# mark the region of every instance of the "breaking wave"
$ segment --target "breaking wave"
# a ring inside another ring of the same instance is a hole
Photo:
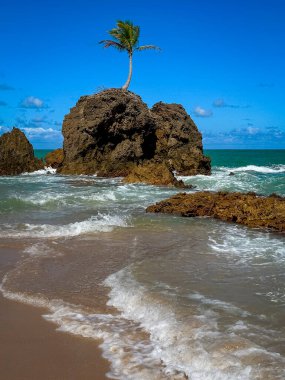
[[[123,216],[104,214],[98,214],[97,216],[93,216],[86,220],[80,222],[76,222],[64,225],[36,224],[25,223],[18,225],[5,224],[1,226],[0,237],[15,238],[22,238],[26,237],[37,238],[47,238],[70,237],[97,232],[108,232],[117,227],[128,227],[127,218]]]

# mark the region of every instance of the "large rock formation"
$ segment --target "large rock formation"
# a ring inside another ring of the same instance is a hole
[[[17,128],[13,128],[13,130],[4,134],[0,137],[0,175],[16,175],[20,174],[24,172],[31,172],[37,170],[42,169],[44,166],[43,162],[35,157],[32,145],[29,142],[24,133]]]
[[[137,94],[119,89],[109,89],[94,95],[81,97],[76,105],[64,119],[62,131],[64,136],[64,157],[63,166],[58,170],[62,173],[71,174],[91,174],[96,173],[102,176],[126,176],[139,165],[145,165],[150,159],[158,163],[165,163],[169,169],[174,170],[183,175],[210,174],[210,160],[203,155],[201,135],[196,126],[182,106],[175,104],[168,104],[158,103],[150,110]]]
[[[146,212],[164,213],[168,213],[187,217],[208,216],[220,219],[225,221],[234,222],[246,225],[250,227],[263,227],[282,232],[285,232],[285,198],[273,195],[267,197],[259,196],[253,193],[241,194],[243,193],[232,193],[220,192],[216,193],[208,192],[199,192],[191,194],[181,193],[160,202],[147,208]]]
[[[155,126],[154,121],[146,105],[142,102],[140,97],[129,92],[118,89],[102,91],[96,95],[81,97],[76,105],[64,119],[62,131],[64,138],[64,161],[61,173],[83,173],[88,174],[97,173],[103,176],[123,176],[127,175],[134,163],[153,157],[156,145]]]

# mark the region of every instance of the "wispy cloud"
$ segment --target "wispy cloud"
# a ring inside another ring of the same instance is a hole
[[[15,88],[5,83],[0,83],[0,91],[4,91],[15,90]]]
[[[252,147],[256,147],[260,146],[269,148],[277,146],[281,147],[285,145],[285,130],[273,126],[264,128],[255,127],[251,126],[246,127],[233,129],[229,131],[211,132],[213,131],[203,132],[203,140],[206,145],[221,146],[245,147],[249,146]]]
[[[236,109],[243,108],[248,108],[251,106],[247,105],[242,105],[230,104],[226,102],[225,101],[223,98],[219,98],[213,101],[213,106],[217,108],[232,108]]]
[[[208,109],[208,110],[203,108],[199,106],[197,106],[194,110],[194,112],[195,116],[202,117],[210,117],[214,114],[213,113],[212,111]]]
[[[9,105],[4,101],[1,101],[0,99],[0,107],[5,106]]]
[[[43,100],[39,98],[32,96],[30,96],[26,98],[20,103],[20,108],[31,109],[40,109],[47,108],[47,106],[45,105]]]

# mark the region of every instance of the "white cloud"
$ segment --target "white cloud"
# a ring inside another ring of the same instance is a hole
[[[20,107],[23,108],[37,109],[46,108],[45,104],[44,106],[44,101],[39,98],[32,96],[30,96],[26,98],[21,102]]]
[[[45,139],[51,139],[61,137],[61,131],[50,128],[45,128],[39,127],[35,128],[26,127],[22,128],[20,128],[24,131],[28,138],[32,140],[36,138]]]
[[[211,110],[207,110],[199,106],[197,106],[194,110],[194,114],[199,117],[209,117],[213,115],[213,112]]]

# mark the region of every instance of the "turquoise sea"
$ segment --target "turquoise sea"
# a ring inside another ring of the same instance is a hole
[[[238,167],[249,165],[265,166],[270,165],[277,165],[285,163],[285,149],[281,150],[205,150],[204,152],[207,156],[211,157],[213,166]],[[35,155],[39,158],[44,158],[48,152],[53,151],[48,149],[43,150],[35,149]]]
[[[0,273],[4,273],[0,289],[5,297],[29,304],[33,307],[45,307],[44,318],[62,332],[99,340],[104,357],[110,361],[109,378],[127,380],[285,380],[285,235],[223,222],[207,218],[180,218],[167,215],[145,214],[145,207],[176,193],[175,189],[137,184],[123,184],[119,178],[101,178],[94,176],[62,176],[48,169],[13,177],[0,177]],[[212,176],[181,177],[195,187],[188,192],[203,190],[254,191],[260,194],[285,194],[285,150],[206,150],[206,154],[212,158]],[[8,252],[17,256],[16,263],[12,269],[1,265]],[[46,152],[36,151],[37,157],[43,157]]]

